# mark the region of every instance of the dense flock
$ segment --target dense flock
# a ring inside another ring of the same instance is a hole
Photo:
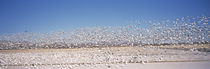
[[[153,20],[149,21],[143,20],[138,20],[136,24],[127,26],[106,26],[88,27],[76,29],[70,32],[65,31],[53,32],[40,33],[24,32],[9,34],[1,34],[0,37],[0,49],[25,49],[46,48],[67,48],[78,47],[109,46],[136,46],[156,44],[181,44],[186,43],[190,44],[197,43],[209,43],[210,39],[210,32],[209,28],[210,24],[209,23],[210,17],[206,16],[202,16],[192,17],[187,16],[187,17],[178,18],[173,20],[169,20],[157,21]]]

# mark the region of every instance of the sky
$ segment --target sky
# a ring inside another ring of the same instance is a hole
[[[72,30],[78,28],[84,27],[105,26],[119,26],[130,25],[135,24],[135,20],[137,20],[141,18],[150,20],[155,19],[174,19],[179,17],[190,16],[199,16],[201,15],[210,16],[210,0],[0,0],[0,34],[10,33],[25,32],[23,31],[34,32],[44,32],[64,30]]]

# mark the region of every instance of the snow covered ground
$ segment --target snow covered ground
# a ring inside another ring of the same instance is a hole
[[[209,64],[210,66],[210,62],[168,62],[164,63],[153,63],[141,64],[137,63],[123,64],[112,64],[106,65],[102,64],[94,65],[87,65],[79,66],[72,68],[73,69],[208,69],[210,68]],[[39,66],[40,69],[46,68],[47,69],[52,69],[56,68],[65,69],[65,67],[63,66],[52,66],[48,65],[46,66]],[[21,66],[10,66],[9,69],[26,69],[25,67]],[[68,68],[66,65],[66,69],[67,69],[71,69],[70,67]]]
[[[38,69],[65,69],[63,68],[70,69],[95,69],[101,68],[104,69],[108,68],[117,69],[128,69],[132,68],[133,69],[145,68],[152,69],[152,68],[159,69],[157,68],[164,69],[171,69],[175,68],[184,69],[199,69],[200,67],[204,67],[201,69],[205,69],[209,68],[210,60],[210,52],[204,52],[196,50],[196,48],[192,48],[191,46],[184,48],[180,46],[146,46],[136,47],[127,46],[123,47],[112,47],[90,48],[83,48],[61,49],[36,49],[14,50],[0,50],[0,69],[8,69],[6,68],[13,69]]]

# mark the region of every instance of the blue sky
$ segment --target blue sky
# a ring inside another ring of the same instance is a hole
[[[10,33],[23,32],[27,30],[29,32],[44,32],[64,30],[71,30],[77,28],[83,27],[102,26],[121,26],[134,24],[135,20],[139,19],[139,17],[150,20],[151,19],[173,19],[178,17],[189,16],[198,16],[203,15],[210,16],[210,0],[0,0],[0,34],[5,33]]]

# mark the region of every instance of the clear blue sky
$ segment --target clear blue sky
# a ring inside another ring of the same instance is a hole
[[[198,16],[203,15],[210,16],[210,0],[0,0],[0,33],[11,33],[28,31],[31,32],[44,32],[62,30],[69,30],[82,27],[103,26],[119,26],[124,25],[135,24],[131,22],[133,22],[140,17],[147,19],[171,19],[184,16]]]

